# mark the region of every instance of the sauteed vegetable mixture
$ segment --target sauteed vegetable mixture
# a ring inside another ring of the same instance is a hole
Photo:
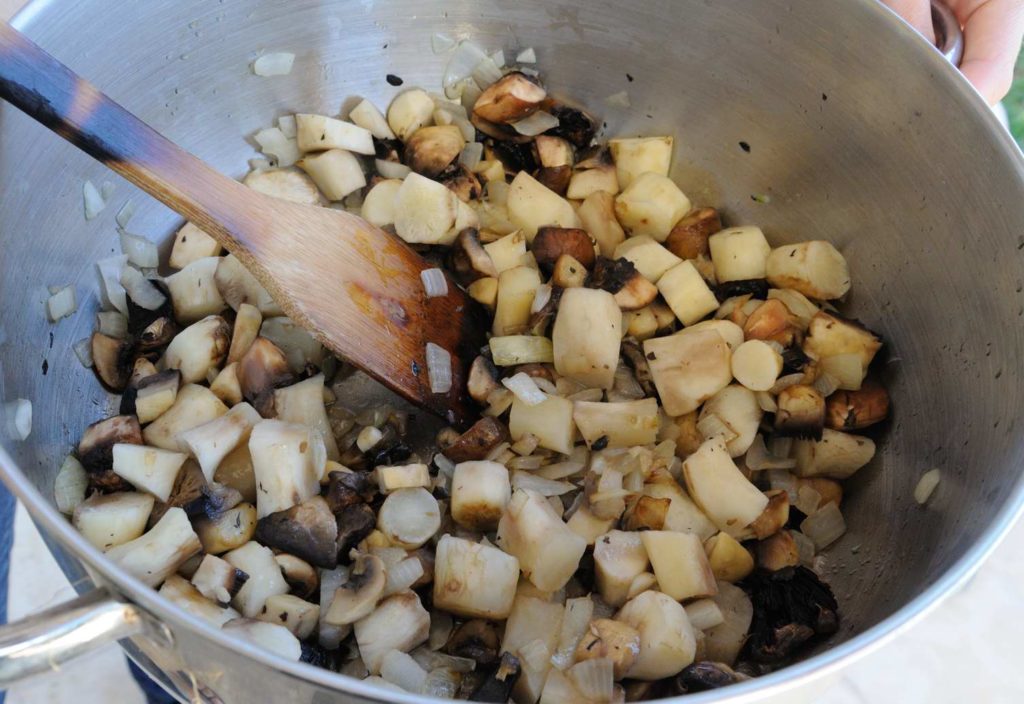
[[[273,197],[357,212],[439,262],[423,275],[425,297],[462,285],[493,316],[490,342],[472,363],[468,393],[479,403],[480,418],[467,432],[443,429],[432,453],[416,454],[405,439],[417,417],[387,406],[350,411],[340,384],[354,371],[291,322],[239,261],[191,223],[177,232],[167,265],[176,273],[158,276],[155,247],[123,235],[124,255],[100,262],[105,307],[84,356],[106,388],[121,395],[119,414],[88,426],[57,477],[56,501],[85,537],[119,565],[201,619],[281,655],[410,692],[517,704],[632,701],[720,687],[783,666],[805,645],[837,631],[840,607],[820,574],[817,555],[844,534],[842,482],[871,460],[876,445],[860,431],[887,418],[889,396],[868,370],[882,344],[878,336],[832,307],[852,286],[847,262],[828,241],[774,244],[752,223],[726,223],[709,203],[694,203],[671,177],[673,136],[599,138],[593,117],[549,94],[523,51],[518,68],[465,42],[456,47],[442,96],[417,88],[400,91],[384,113],[364,99],[344,118],[298,113],[255,135],[266,158],[255,159],[244,183]],[[450,359],[444,349],[427,347],[428,373],[435,392],[451,387]]]

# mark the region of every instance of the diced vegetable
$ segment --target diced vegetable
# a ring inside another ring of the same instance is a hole
[[[519,564],[516,558],[497,549],[446,534],[438,543],[436,550],[433,595],[434,606],[460,616],[472,618],[506,619],[511,611],[519,575]]]
[[[506,511],[499,522],[497,532],[498,543],[503,550],[517,558],[524,575],[539,589],[553,591],[562,588],[575,572],[586,547],[586,541],[570,530],[542,496],[530,490],[517,490],[513,494]]]

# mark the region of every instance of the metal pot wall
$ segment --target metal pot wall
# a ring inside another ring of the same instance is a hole
[[[1016,411],[1023,406],[1024,164],[1016,148],[963,78],[872,0],[751,0],[612,2],[580,0],[452,3],[430,0],[343,2],[235,0],[117,3],[100,0],[38,0],[15,23],[47,49],[174,140],[227,173],[241,175],[254,151],[245,138],[279,114],[300,110],[336,114],[347,96],[362,95],[384,106],[396,91],[384,75],[400,75],[407,85],[438,86],[447,57],[429,49],[433,32],[472,37],[489,48],[535,47],[549,87],[603,115],[609,134],[675,134],[675,177],[695,203],[722,205],[729,223],[759,223],[773,242],[828,238],[843,250],[853,269],[852,313],[885,336],[890,354],[886,366],[896,411],[876,462],[856,475],[843,508],[850,532],[826,554],[827,574],[843,606],[843,628],[807,660],[772,675],[686,701],[752,701],[799,689],[902,630],[967,578],[1012,522],[1024,500],[1019,468],[1024,451]],[[172,233],[178,218],[14,110],[3,105],[0,118],[0,399],[31,398],[36,422],[27,442],[0,439],[2,476],[24,501],[70,580],[89,595],[75,607],[0,633],[1,677],[13,677],[59,646],[61,657],[122,636],[129,652],[183,698],[206,702],[409,700],[303,664],[287,663],[235,641],[157,598],[156,594],[108,563],[52,506],[51,485],[62,458],[87,424],[107,414],[113,402],[75,358],[71,345],[89,333],[96,304],[93,261],[118,249],[111,212],[87,223],[82,216],[82,180],[116,183],[112,212],[131,195],[139,206],[132,228],[151,235]],[[75,283],[82,303],[75,316],[52,326],[42,313],[47,285]],[[262,50],[290,50],[298,56],[289,78],[256,78],[248,65]],[[927,508],[916,506],[911,493],[920,474],[941,467],[943,482]],[[603,98],[625,89],[633,108],[608,107]]]

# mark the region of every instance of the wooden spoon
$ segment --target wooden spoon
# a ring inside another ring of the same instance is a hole
[[[202,228],[242,261],[294,321],[306,328],[327,347],[411,401],[462,427],[473,421],[474,409],[466,394],[467,367],[485,342],[482,310],[449,279],[447,296],[427,299],[419,272],[431,266],[394,236],[347,212],[297,204],[263,195],[219,173],[194,156],[182,150],[77,75],[5,22],[0,29],[0,96]],[[451,353],[453,385],[448,393],[431,393],[424,346],[431,341]]]

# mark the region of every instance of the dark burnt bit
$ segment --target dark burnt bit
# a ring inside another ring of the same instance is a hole
[[[613,294],[618,293],[637,272],[634,263],[624,258],[612,260],[598,255],[595,261],[594,268],[587,282],[589,288],[601,289]]]
[[[596,440],[594,442],[591,447],[591,450],[596,451],[600,451],[606,449],[609,443],[609,439],[607,435],[602,435]]]
[[[838,604],[830,588],[811,570],[802,566],[785,568],[773,573],[756,572],[745,581],[754,609],[749,638],[746,648],[752,660],[764,664],[781,664],[796,653],[799,648],[813,638],[830,635],[837,631],[839,625]]]
[[[497,632],[493,624],[482,619],[472,619],[461,624],[453,631],[444,647],[445,652],[451,656],[468,658],[476,661],[479,666],[488,666],[497,662],[500,644]]]
[[[130,296],[126,297],[128,313],[128,323],[127,330],[129,337],[134,338],[140,336],[142,332],[155,321],[161,318],[167,318],[174,319],[172,300],[166,286],[160,280],[149,280],[165,297],[164,303],[155,310],[149,310],[138,305],[132,300]]]
[[[95,472],[90,472],[88,476],[88,481],[87,494],[96,493],[106,494],[129,491],[134,491],[134,487],[129,483],[118,475],[111,469]]]
[[[716,689],[748,679],[746,675],[740,674],[724,663],[707,661],[700,661],[692,664],[683,669],[673,680],[674,694],[688,694]]]
[[[41,366],[42,376],[46,376],[48,372],[49,366],[48,360],[44,359]]]
[[[159,351],[168,345],[180,329],[171,317],[160,317],[153,321],[140,332],[137,339],[139,352],[146,353]]]
[[[374,483],[370,481],[369,472],[351,471],[333,471],[328,474],[328,485],[324,496],[330,510],[336,514],[350,506],[372,501],[376,493]]]
[[[518,143],[510,141],[501,141],[489,138],[485,143],[509,172],[514,173],[521,171],[535,172],[539,166],[531,143]]]
[[[82,436],[77,449],[78,459],[89,473],[99,473],[112,469],[112,454],[113,446],[118,443],[144,445],[141,428],[136,417],[132,415],[118,415],[94,423],[87,427]]]
[[[647,359],[643,352],[641,344],[633,338],[626,338],[621,344],[622,357],[626,364],[633,370],[635,377],[647,397],[656,396],[656,389]]]
[[[310,642],[300,642],[301,652],[300,661],[306,663],[331,671],[338,671],[338,653],[341,651],[329,651],[318,644]]]
[[[381,139],[373,136],[373,141],[375,152],[375,157],[387,161],[400,162],[400,156],[403,150],[403,146],[400,140],[396,139]]]
[[[351,560],[349,556],[351,549],[368,536],[376,527],[376,516],[370,506],[362,503],[346,507],[336,515],[337,532],[336,549],[337,561],[341,564],[349,564]]]
[[[203,483],[199,496],[182,506],[190,518],[198,518],[205,517],[215,522],[223,513],[241,503],[243,497],[239,491],[228,486],[216,483]]]
[[[750,295],[755,299],[766,300],[767,298],[769,287],[767,280],[763,279],[750,279],[733,281],[717,284],[714,291],[717,298],[722,301],[735,296]]]
[[[438,175],[437,179],[453,192],[464,202],[468,203],[473,200],[478,200],[482,195],[483,187],[476,175],[464,165],[456,162],[449,165]]]
[[[380,443],[373,448],[369,456],[369,460],[372,466],[389,466],[398,464],[408,459],[412,454],[412,450],[404,441],[398,440],[390,443],[384,446]]]
[[[501,655],[501,660],[496,670],[481,684],[472,692],[470,699],[480,702],[506,703],[509,699],[513,688],[521,673],[520,659],[507,652]]]
[[[739,146],[744,152],[749,153],[751,152],[751,147],[749,143],[745,141],[740,141],[738,144]]]
[[[554,105],[548,111],[559,120],[559,125],[546,131],[545,134],[562,137],[578,149],[583,149],[589,147],[593,141],[596,133],[596,127],[594,121],[582,111],[565,105]]]
[[[783,375],[802,372],[812,360],[807,356],[799,345],[794,345],[784,349],[782,354],[783,364]]]
[[[404,82],[402,78],[396,75],[392,74],[386,74],[386,80],[389,85],[397,87],[403,85]]]
[[[546,334],[548,326],[555,320],[560,303],[560,301],[565,289],[558,287],[553,287],[551,294],[548,300],[541,309],[531,314],[528,324],[530,334],[541,336]]]

